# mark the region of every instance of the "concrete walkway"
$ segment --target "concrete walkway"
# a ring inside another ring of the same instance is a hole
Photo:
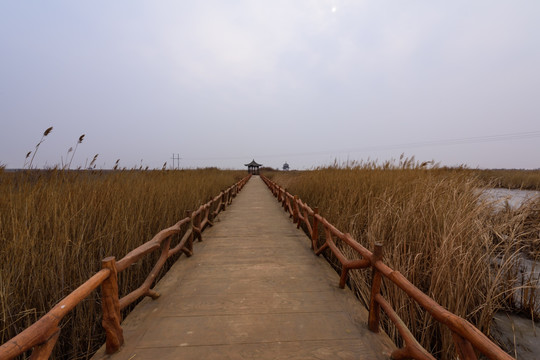
[[[94,359],[232,359],[388,359],[393,346],[385,334],[372,334],[367,328],[367,312],[348,289],[342,290],[337,287],[339,278],[323,258],[316,257],[310,250],[310,242],[304,233],[297,229],[258,176],[254,176],[226,211],[221,213],[214,226],[203,233],[203,242],[195,244],[194,257],[180,259],[155,287],[163,295],[157,300],[144,299],[123,322],[125,345],[117,354],[105,357],[103,348],[95,355]]]

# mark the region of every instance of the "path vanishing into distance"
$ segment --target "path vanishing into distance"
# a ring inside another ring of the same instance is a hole
[[[162,296],[156,300],[145,298],[123,321],[125,345],[114,355],[105,355],[104,345],[93,359],[281,359],[388,359],[395,346],[383,332],[376,334],[367,329],[367,311],[349,289],[338,289],[339,276],[322,257],[316,257],[311,250],[309,238],[293,224],[261,179],[254,175],[226,211],[220,214],[212,226],[203,232],[203,242],[194,243],[194,256],[177,261],[155,288]]]

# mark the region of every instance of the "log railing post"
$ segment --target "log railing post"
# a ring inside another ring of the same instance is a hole
[[[313,215],[312,236],[312,243],[311,247],[315,252],[318,246],[318,236],[319,238],[318,229],[318,224],[319,222],[317,218],[319,211],[318,206],[313,209],[314,214]]]
[[[34,348],[31,355],[30,360],[44,360],[49,359],[50,356],[58,339],[60,333],[60,329],[58,328],[53,334],[46,342],[35,347]]]
[[[476,354],[470,342],[466,339],[465,339],[458,334],[454,332],[452,332],[453,339],[454,341],[455,347],[459,356],[459,359],[466,360],[477,360]]]
[[[297,224],[297,228],[301,227],[300,226],[299,210],[298,201],[299,198],[298,195],[294,195],[293,217],[293,221]]]
[[[212,198],[209,200],[209,204],[207,212],[207,216],[208,222],[209,222],[211,226],[213,226],[214,216],[214,209],[213,211],[214,203]]]
[[[221,207],[220,211],[224,211],[226,208],[227,203],[226,196],[226,192],[224,191],[222,192],[221,203]]]
[[[193,220],[192,218],[192,230],[194,230],[199,241],[200,242],[202,242],[202,231],[203,229],[201,227],[202,219],[202,210],[198,209],[200,210],[194,218]]]
[[[184,213],[186,213],[186,217],[188,217],[190,218],[189,227],[190,232],[191,232],[188,239],[186,243],[187,246],[186,247],[189,252],[193,253],[193,247],[194,233],[193,229],[194,225],[192,213],[193,212],[188,210]]]
[[[197,221],[196,225],[199,230],[199,241],[203,241],[202,237],[202,233],[203,229],[202,227],[204,214],[204,209],[201,209],[201,210],[198,215],[197,220]]]
[[[376,295],[380,293],[380,289],[381,285],[382,277],[381,273],[375,268],[374,264],[378,261],[382,259],[383,252],[381,243],[376,243],[375,246],[371,261],[372,271],[372,278],[371,291],[369,313],[368,324],[369,330],[376,333],[379,332],[380,312],[380,306],[376,299]]]
[[[120,324],[121,318],[118,292],[117,273],[114,257],[108,257],[102,260],[102,269],[110,269],[110,276],[101,284],[102,300],[101,298],[103,316],[102,325],[106,332],[106,353],[111,354],[117,351],[124,344],[123,331]]]

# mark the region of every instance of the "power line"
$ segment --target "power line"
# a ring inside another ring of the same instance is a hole
[[[377,150],[385,150],[405,148],[430,147],[455,145],[462,144],[470,144],[491,142],[523,139],[540,137],[540,131],[533,131],[531,132],[525,132],[506,134],[484,136],[464,138],[449,139],[432,141],[415,142],[391,145],[371,146],[355,149],[347,150],[351,152],[357,152]]]
[[[536,138],[540,137],[540,130],[536,131],[522,132],[513,133],[482,136],[435,140],[414,142],[397,144],[377,145],[366,146],[362,147],[337,150],[330,150],[307,152],[272,154],[257,154],[251,157],[261,158],[284,157],[312,156],[315,155],[328,155],[348,153],[353,153],[399,149],[430,147],[448,146],[466,144],[471,144],[504,141],[526,139]],[[185,158],[189,160],[236,160],[245,159],[247,156],[236,156],[232,157],[215,157],[193,158]]]

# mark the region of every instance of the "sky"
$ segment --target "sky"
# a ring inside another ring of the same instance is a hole
[[[36,152],[32,167],[50,167],[71,162],[71,167],[87,166],[97,153],[97,168],[112,168],[118,158],[120,167],[171,167],[173,154],[178,154],[180,168],[214,167],[240,169],[253,159],[268,167],[281,168],[286,161],[292,169],[309,169],[338,162],[370,160],[385,161],[404,154],[420,161],[434,160],[445,166],[465,165],[474,168],[540,168],[540,0],[467,0],[439,1],[369,0],[177,1],[168,0],[16,1],[0,0],[0,164],[10,168],[23,168],[27,152],[34,150],[46,128],[54,127]],[[67,151],[85,134],[75,153]]]

